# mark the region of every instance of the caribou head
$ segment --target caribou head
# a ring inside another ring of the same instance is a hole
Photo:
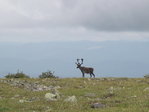
[[[77,64],[77,68],[79,68],[82,74],[82,77],[84,77],[85,72],[86,74],[90,74],[90,77],[93,77],[91,76],[95,77],[94,72],[93,74],[94,69],[90,67],[84,67],[82,66],[83,62],[83,59],[78,59],[77,58],[76,66]],[[81,64],[79,61],[81,60]]]
[[[83,59],[81,59],[81,64],[79,61],[80,59],[77,59],[77,64],[76,62],[77,68],[80,68],[83,63]]]

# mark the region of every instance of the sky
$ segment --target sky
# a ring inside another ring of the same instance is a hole
[[[49,67],[54,68],[57,74],[61,74],[61,70],[65,77],[71,77],[80,76],[79,70],[74,69],[75,67],[71,65],[71,70],[66,70],[67,66],[61,67],[60,68],[59,64],[54,64],[53,60],[59,60],[62,65],[67,65],[67,62],[64,63],[65,57],[73,57],[68,59],[69,65],[77,58],[85,58],[85,60],[92,63],[86,63],[94,66],[98,69],[98,67],[102,69],[97,70],[97,74],[101,74],[98,76],[115,76],[115,74],[122,74],[118,76],[131,76],[141,76],[145,73],[148,73],[147,69],[148,65],[148,58],[149,54],[147,53],[149,41],[149,6],[148,8],[149,2],[148,0],[43,0],[0,0],[0,50],[2,54],[0,57],[0,59],[3,63],[0,66],[4,68],[0,72],[0,74],[5,74],[9,72],[13,72],[20,68],[31,74],[35,76]],[[23,64],[25,61],[23,60],[34,61],[35,65],[34,64],[27,69],[28,64]],[[136,65],[135,63],[141,63],[142,66],[136,66],[137,71],[129,68],[133,66],[132,63]],[[117,55],[120,51],[127,59],[119,57]],[[116,63],[111,70],[109,62]],[[19,52],[23,52],[24,50],[24,55],[19,54]],[[45,52],[52,52],[52,56],[48,53]],[[119,66],[120,67],[118,71],[115,69]],[[40,64],[42,65],[37,67],[39,61]],[[29,53],[33,54],[30,58]],[[127,68],[126,65],[131,65],[131,66]],[[39,55],[33,55],[34,52]],[[139,57],[135,55],[142,54]],[[113,55],[109,54],[113,51]],[[104,64],[104,68],[100,63]],[[100,55],[101,53],[103,53],[101,58]],[[85,46],[86,50],[79,50],[84,49]],[[71,52],[75,50],[75,53]],[[18,64],[21,61],[22,64]],[[127,54],[132,54],[128,56]],[[5,64],[5,67],[2,65]],[[135,48],[139,50],[135,50]],[[19,59],[20,61],[16,61]]]

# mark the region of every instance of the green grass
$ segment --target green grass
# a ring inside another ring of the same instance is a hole
[[[8,84],[0,82],[0,112],[55,112],[149,112],[149,91],[144,91],[145,88],[149,87],[149,79],[141,78],[98,78],[94,79],[82,78],[67,78],[63,79],[15,79],[18,80],[26,80],[32,82],[37,82],[44,85],[48,86],[52,85],[53,86],[60,86],[61,88],[57,90],[61,93],[60,94],[61,98],[57,101],[46,101],[44,98],[45,94],[50,91],[43,91],[35,92],[29,91],[25,89],[12,86]],[[97,102],[99,102],[107,106],[103,107],[105,108],[101,108],[95,109],[90,108],[91,104]],[[64,101],[68,96],[72,96],[75,95],[77,99],[77,103],[70,103]],[[37,99],[31,102],[27,102],[21,103],[18,101],[23,99],[26,100],[32,99],[33,98]],[[96,96],[90,97],[84,96],[88,93],[94,93],[95,95]],[[109,93],[111,87],[112,88],[113,88],[112,94]],[[8,79],[0,79],[1,80],[10,80]]]

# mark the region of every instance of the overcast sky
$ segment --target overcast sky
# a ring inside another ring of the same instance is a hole
[[[89,66],[94,67],[96,76],[124,76],[122,77],[129,76],[133,77],[142,76],[148,72],[149,63],[148,59],[149,55],[148,48],[149,50],[149,0],[0,0],[0,63],[0,77],[8,73],[13,73],[19,69],[33,76],[36,76],[48,69],[54,71],[62,77],[66,76],[69,77],[76,76],[80,77],[81,75],[80,71],[76,69],[76,65],[74,64],[77,58],[84,58],[85,61],[83,66]]]
[[[129,40],[133,41],[134,40],[145,41],[149,40],[149,0],[0,0],[0,42],[36,42],[59,41],[78,41],[82,40],[95,41],[118,40]]]

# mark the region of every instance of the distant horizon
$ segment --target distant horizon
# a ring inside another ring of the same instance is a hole
[[[94,68],[95,70],[96,77],[143,77],[144,75],[149,73],[148,67],[149,65],[149,59],[148,61],[149,53],[147,51],[149,47],[149,42],[145,41],[136,41],[115,41],[97,42],[93,42],[87,41],[85,42],[85,43],[82,41],[78,42],[53,42],[24,44],[18,43],[13,44],[11,43],[0,44],[0,52],[1,50],[0,61],[1,61],[0,66],[1,67],[0,74],[4,74],[13,73],[17,72],[18,69],[23,72],[27,74],[31,75],[31,77],[38,77],[42,72],[46,72],[48,70],[55,71],[55,75],[57,75],[60,77],[82,77],[82,75],[79,69],[76,69],[76,67],[75,63],[77,58],[84,58],[84,65],[82,66],[90,66]],[[89,78],[89,75],[85,75],[88,76]],[[90,55],[87,54],[92,54]]]

